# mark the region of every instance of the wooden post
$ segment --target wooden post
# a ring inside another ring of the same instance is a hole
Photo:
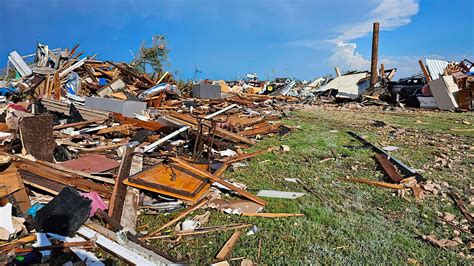
[[[374,21],[373,28],[372,51],[371,64],[371,83],[370,81],[371,87],[374,87],[378,80],[378,75],[377,71],[378,63],[378,51],[379,31],[379,23]]]
[[[111,198],[109,205],[108,215],[114,219],[120,221],[122,213],[124,207],[124,203],[125,199],[127,186],[123,184],[123,180],[129,177],[132,161],[132,155],[134,148],[127,145],[125,145],[124,148],[122,159],[117,177],[115,183]]]
[[[139,201],[140,191],[136,188],[128,186],[126,190],[124,201],[124,209],[123,207],[121,218],[119,222],[123,227],[134,231],[136,230],[137,216],[137,212]],[[137,147],[133,156],[132,157],[131,167],[130,172],[130,176],[142,171],[143,165],[143,149],[138,147]]]
[[[421,59],[418,61],[421,69],[427,81],[427,82],[431,82],[432,81],[427,69],[423,63],[423,62]]]
[[[336,77],[340,77],[341,75],[340,69],[337,67],[335,67]]]
[[[380,75],[383,79],[385,76],[385,69],[384,64],[381,64],[380,73]]]
[[[234,232],[224,245],[216,256],[216,259],[219,261],[223,261],[232,250],[239,238],[242,233],[242,231],[238,230],[236,231],[234,231]]]

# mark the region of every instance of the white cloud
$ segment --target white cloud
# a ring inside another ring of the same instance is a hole
[[[374,21],[379,21],[382,30],[392,30],[411,23],[411,16],[416,15],[419,10],[419,6],[417,0],[380,0],[380,2],[370,13],[370,18],[364,21],[341,26],[338,32],[338,36],[335,38],[328,41],[337,44],[343,42],[348,42],[359,38],[365,36],[371,32],[372,32],[372,26]]]
[[[370,12],[371,18],[361,22],[342,26],[337,37],[333,39],[329,40],[329,42],[337,45],[329,59],[331,66],[338,66],[343,70],[367,70],[369,67],[369,60],[364,58],[361,54],[356,51],[357,44],[349,42],[365,36],[372,32],[374,21],[379,21],[382,30],[392,30],[411,23],[411,17],[419,12],[419,6],[417,0],[380,0],[379,4]],[[411,67],[409,69],[408,64],[400,68],[406,72],[415,70]],[[402,60],[402,58],[398,58],[399,63],[407,62],[407,60]],[[413,60],[408,60],[411,64]],[[415,60],[414,66],[417,65]],[[392,63],[388,61],[386,63]]]
[[[365,59],[361,54],[356,51],[357,45],[354,43],[339,43],[334,50],[333,54],[329,57],[329,61],[332,67],[336,67],[336,66],[344,70],[365,70],[369,68],[369,60]]]

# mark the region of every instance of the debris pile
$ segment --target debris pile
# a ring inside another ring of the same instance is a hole
[[[265,151],[245,153],[243,149],[253,146],[257,140],[269,135],[285,136],[292,130],[279,121],[298,98],[281,95],[261,95],[242,92],[221,96],[221,87],[203,83],[194,86],[178,88],[177,84],[167,72],[157,74],[153,77],[137,72],[130,64],[93,60],[94,56],[80,59],[82,53],[77,53],[77,46],[69,50],[51,49],[39,43],[33,62],[29,64],[16,52],[11,52],[9,75],[2,83],[6,90],[1,107],[2,118],[0,122],[1,140],[0,198],[2,202],[0,232],[2,243],[1,261],[7,263],[51,263],[82,262],[103,264],[93,251],[99,248],[128,263],[142,265],[175,263],[176,259],[150,245],[148,241],[152,239],[171,238],[231,230],[235,232],[224,247],[216,253],[216,261],[223,261],[243,230],[252,230],[252,224],[225,224],[218,227],[205,227],[211,211],[224,212],[233,215],[264,217],[302,216],[297,213],[262,213],[267,202],[260,196],[248,192],[245,185],[221,178],[225,171]],[[143,209],[178,215],[159,228],[137,229],[137,212]],[[206,214],[190,219],[189,214],[200,207],[209,210]],[[223,193],[234,195],[224,197]]]
[[[425,64],[419,60],[423,75],[392,81],[397,69],[377,69],[376,58],[370,71],[353,71],[342,74],[337,67],[335,78],[324,76],[309,82],[280,77],[272,81],[259,81],[256,74],[247,74],[245,81],[208,80],[193,84],[176,81],[170,73],[161,71],[148,75],[132,64],[96,60],[95,56],[83,57],[77,46],[70,49],[52,49],[39,43],[34,54],[22,57],[16,50],[10,53],[5,77],[0,83],[0,241],[0,261],[7,264],[68,263],[103,264],[95,251],[101,249],[126,263],[140,265],[184,263],[151,245],[150,240],[176,239],[226,231],[234,231],[221,250],[215,250],[215,262],[224,262],[244,231],[249,235],[257,233],[259,229],[251,223],[224,224],[216,226],[205,225],[214,212],[235,216],[270,218],[305,216],[300,213],[265,213],[266,198],[296,199],[306,194],[299,192],[261,190],[255,193],[244,184],[222,178],[225,171],[242,166],[243,162],[265,152],[290,152],[287,144],[270,150],[243,152],[265,136],[284,136],[293,130],[279,121],[300,104],[317,104],[357,101],[363,104],[393,105],[451,110],[468,110],[474,108],[474,82],[471,62],[467,60],[457,63],[427,59]],[[410,190],[418,201],[426,194],[437,194],[437,188],[420,174],[386,152],[398,148],[391,146],[380,148],[353,132],[348,133],[375,152],[375,160],[388,178],[388,182],[348,177],[340,180],[393,189],[403,193]],[[158,227],[137,228],[138,210],[147,210],[159,215],[172,214],[173,218]],[[472,214],[468,212],[460,196],[450,194],[467,222],[454,224],[455,218],[446,213],[442,216],[444,221],[463,232],[472,230]],[[439,247],[456,246],[460,239],[438,239],[433,234],[422,238]],[[334,209],[338,208],[298,178],[285,178],[289,182],[297,183]],[[190,215],[199,208],[205,212],[198,215]]]

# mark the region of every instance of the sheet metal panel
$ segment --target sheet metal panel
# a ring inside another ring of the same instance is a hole
[[[436,59],[425,59],[427,68],[432,79],[433,80],[435,80],[439,78],[443,73],[449,63],[448,61]]]

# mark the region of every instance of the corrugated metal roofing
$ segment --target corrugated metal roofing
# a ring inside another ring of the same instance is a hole
[[[425,59],[427,68],[432,79],[433,80],[435,80],[439,78],[443,73],[449,63],[450,62],[444,61],[446,60],[430,59]]]

